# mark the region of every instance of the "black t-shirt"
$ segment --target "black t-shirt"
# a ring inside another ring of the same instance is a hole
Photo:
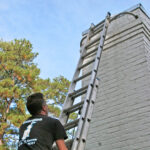
[[[53,142],[59,139],[67,139],[67,136],[65,131],[62,125],[59,120],[47,116],[41,115],[37,115],[31,117],[22,124],[19,131],[19,137],[18,150],[51,150],[51,149]]]

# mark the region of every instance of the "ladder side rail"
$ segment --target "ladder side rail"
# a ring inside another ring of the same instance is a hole
[[[97,54],[96,55],[96,59],[93,66],[92,74],[90,82],[90,85],[93,86],[93,84],[94,84],[97,73],[98,68],[100,61],[101,54],[102,52],[105,39],[107,32],[107,30],[109,22],[110,17],[110,13],[108,13],[106,17],[103,29],[101,35],[100,42],[98,48]],[[84,104],[83,107],[83,111],[82,118],[86,117],[85,116],[86,111],[87,107],[86,103],[84,108]],[[86,99],[88,101],[90,97],[89,94]],[[89,91],[86,92],[92,93],[91,92],[91,91],[92,90],[88,89]]]
[[[80,72],[80,69],[79,71],[78,66],[81,66],[83,64],[83,60],[82,55],[84,55],[86,51],[86,48],[85,48],[89,40],[90,34],[91,34],[91,30],[90,29],[86,38],[86,40],[84,44],[81,49],[81,53],[80,56],[75,72],[70,86],[68,92],[66,99],[65,99],[63,108],[59,117],[59,119],[63,126],[64,124],[65,126],[65,122],[66,123],[68,119],[68,115],[65,115],[67,114],[63,112],[63,109],[65,109],[73,105],[73,101],[74,102],[69,95],[70,92],[71,94],[74,90],[76,85],[76,82],[74,82],[74,78],[75,79],[79,76]]]
[[[91,78],[90,85],[93,86],[93,84],[94,84],[97,73],[98,68],[100,61],[101,54],[102,52],[105,39],[107,31],[108,24],[109,22],[108,20],[110,16],[110,14],[107,14],[107,17],[106,17],[102,33],[101,34],[100,42],[98,48],[97,55],[96,53],[96,58],[93,68],[93,70]],[[84,118],[86,114],[87,106],[85,103],[85,108],[83,105],[83,109],[82,118]],[[89,99],[88,98],[90,98],[88,94],[88,96],[86,100],[87,100],[88,103]],[[93,91],[88,90],[90,91],[86,91],[90,93]]]
[[[71,150],[77,150],[78,146],[78,144],[79,140],[83,125],[85,117],[85,115],[87,111],[88,104],[90,99],[91,94],[93,85],[95,81],[97,71],[100,58],[101,57],[97,55],[100,54],[98,55],[102,54],[100,53],[102,50],[106,34],[107,29],[106,25],[107,27],[108,19],[110,18],[110,14],[108,13],[105,20],[102,33],[101,32],[100,40],[100,44],[98,48],[98,53],[97,51],[96,59],[94,64],[94,68],[92,74],[91,80],[87,91],[87,95],[84,101],[84,104],[82,110],[80,119],[78,124],[78,128],[76,134],[75,139],[73,143],[72,148]]]
[[[95,83],[93,89],[91,98],[90,103],[88,107],[87,112],[85,119],[83,130],[82,129],[81,136],[79,142],[78,150],[84,150],[87,137],[88,131],[89,128],[92,115],[92,113],[93,111],[96,98],[97,90],[98,90],[99,80],[97,79],[96,78]]]
[[[78,146],[80,139],[81,132],[83,128],[83,125],[85,121],[85,117],[82,116],[83,112],[83,108],[82,107],[81,114],[78,125],[76,135],[73,143],[72,148],[71,150],[78,150]],[[89,98],[91,94],[87,93],[87,95],[84,101],[84,103],[83,107],[88,107],[88,104],[90,99]],[[89,84],[89,88],[87,88],[91,91],[92,90],[92,86],[93,85]],[[87,111],[86,109],[85,111]]]
[[[102,53],[99,53],[103,51],[102,50],[105,38],[106,32],[106,28],[107,30],[106,26],[108,22],[107,19],[108,19],[108,15],[107,15],[104,25],[102,33],[101,32],[100,44],[98,48],[97,56],[96,57],[96,61],[95,61],[93,70],[90,83],[87,91],[87,94],[84,105],[83,104],[82,115],[81,113],[82,120],[84,120],[88,104],[88,102],[90,98],[90,94],[92,90],[93,85],[96,77],[98,67],[100,60],[99,55]],[[77,137],[79,137],[80,131],[79,131],[77,135]],[[83,124],[83,121],[82,122]]]

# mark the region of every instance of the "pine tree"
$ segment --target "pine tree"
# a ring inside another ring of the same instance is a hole
[[[0,41],[0,149],[9,149],[6,147],[12,146],[13,142],[17,140],[18,130],[19,126],[30,116],[26,113],[27,111],[25,106],[26,98],[32,93],[37,92],[41,92],[45,95],[45,99],[51,100],[54,103],[49,106],[49,111],[53,114],[58,117],[60,113],[60,110],[65,99],[68,89],[70,83],[67,79],[62,76],[54,78],[52,82],[48,79],[42,79],[39,77],[40,73],[40,69],[37,66],[33,61],[38,54],[33,52],[32,51],[32,44],[27,40],[23,39],[19,40],[15,39],[15,40],[8,42]],[[73,119],[77,116],[73,115]]]
[[[29,95],[32,91],[32,88],[38,78],[40,71],[37,67],[33,62],[33,60],[37,55],[37,53],[33,53],[32,50],[32,44],[28,41],[24,39],[22,40],[18,40],[14,39],[16,40],[10,42],[6,42],[0,41],[0,116],[0,145],[6,146],[5,145],[5,143],[8,143],[10,138],[8,138],[7,134],[12,133],[12,134],[16,131],[13,131],[12,126],[19,127],[19,126],[27,116],[25,112],[25,97]]]

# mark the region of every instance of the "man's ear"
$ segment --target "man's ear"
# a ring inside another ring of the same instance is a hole
[[[42,107],[42,111],[47,115],[48,115],[48,106],[47,105],[43,105]]]
[[[46,105],[43,105],[42,108],[43,111],[46,111]]]

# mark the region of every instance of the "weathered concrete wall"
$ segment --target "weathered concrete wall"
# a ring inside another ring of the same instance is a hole
[[[136,21],[131,15],[125,15],[110,24],[103,52],[101,58],[98,74],[100,81],[99,88],[93,114],[91,123],[86,144],[86,150],[150,150],[150,20],[143,12],[139,7],[132,12],[139,15],[139,17]],[[88,71],[92,66],[86,68],[83,72],[83,74]],[[83,85],[88,83],[89,78],[83,82]]]

